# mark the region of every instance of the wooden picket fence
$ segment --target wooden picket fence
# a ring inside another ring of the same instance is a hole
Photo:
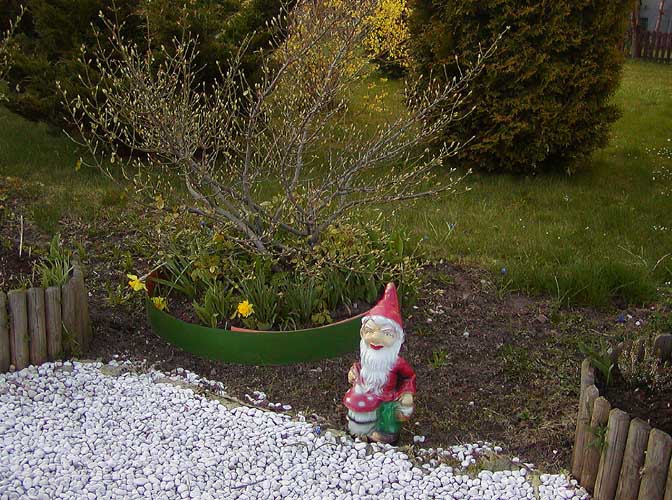
[[[36,287],[25,290],[12,290],[6,294],[0,290],[0,374],[9,371],[12,365],[14,369],[19,370],[31,364],[36,365],[68,355],[77,355],[87,349],[91,338],[91,328],[88,307],[88,296],[82,272],[78,264],[75,264],[72,274],[66,284],[45,289]]]
[[[625,54],[631,57],[654,61],[665,62],[672,61],[672,33],[658,33],[654,31],[649,31],[637,30],[637,36],[633,38],[633,32],[631,28],[627,33],[623,49]]]
[[[595,384],[595,371],[589,360],[584,359],[581,369],[581,391],[571,469],[572,474],[587,491],[594,494],[594,500],[672,500],[672,437],[658,429],[653,429],[640,418],[632,418],[625,412],[612,406],[608,400],[600,394]],[[672,361],[672,335],[661,335],[656,338],[654,350],[661,361]],[[603,436],[597,429],[605,429]]]

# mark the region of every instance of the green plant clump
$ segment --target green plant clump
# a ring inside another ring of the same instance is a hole
[[[60,234],[56,234],[52,239],[50,244],[48,253],[44,256],[34,265],[33,274],[39,277],[41,288],[47,288],[53,286],[61,286],[66,283],[73,269],[72,256],[72,252],[63,247],[60,237]]]
[[[449,142],[475,140],[459,157],[465,164],[490,171],[533,172],[562,168],[571,171],[579,168],[576,160],[607,144],[609,127],[620,115],[611,99],[620,81],[623,58],[620,48],[632,2],[628,0],[559,0],[555,1],[513,0],[414,0],[411,26],[412,54],[417,72],[425,77],[452,78],[477,58],[481,44],[486,45],[506,30],[496,54],[471,86],[470,104],[477,108],[441,138]],[[447,73],[439,67],[447,64]]]
[[[160,253],[160,277],[153,280],[159,285],[153,295],[166,298],[170,308],[176,295],[190,300],[200,322],[210,327],[227,327],[232,324],[257,329],[296,329],[332,323],[336,314],[349,314],[377,300],[387,282],[393,281],[397,284],[400,300],[405,305],[414,302],[420,283],[419,273],[422,263],[414,247],[409,247],[407,236],[402,232],[387,233],[373,223],[364,225],[345,223],[329,228],[320,243],[314,246],[309,254],[297,252],[281,257],[269,257],[241,247],[224,234],[206,229],[182,230],[173,235],[166,251]]]

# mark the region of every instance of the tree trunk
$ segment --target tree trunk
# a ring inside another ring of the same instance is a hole
[[[641,52],[639,30],[640,22],[639,24],[640,12],[640,0],[636,0],[635,5],[632,16],[632,58],[638,58],[641,56]]]

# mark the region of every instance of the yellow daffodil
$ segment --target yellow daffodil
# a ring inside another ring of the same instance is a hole
[[[236,314],[245,318],[249,317],[250,315],[254,313],[254,309],[253,304],[251,304],[248,300],[244,300],[238,304],[236,312]]]
[[[127,274],[127,276],[129,280],[128,285],[135,291],[147,290],[145,283],[136,275],[132,274]]]
[[[157,296],[152,298],[152,301],[155,307],[160,311],[167,310],[167,302],[165,298]]]

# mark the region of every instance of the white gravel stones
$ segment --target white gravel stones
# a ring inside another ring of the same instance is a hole
[[[540,500],[585,500],[591,497],[585,489],[578,487],[576,480],[570,480],[564,475],[552,475],[542,474],[540,477],[541,485],[539,488]]]
[[[253,391],[252,396],[245,394],[245,398],[252,404],[259,407],[274,410],[290,411],[292,408],[292,406],[288,404],[278,403],[274,403],[269,401],[266,394],[260,391]]]
[[[193,390],[164,382],[170,376],[155,371],[139,374],[110,370],[110,365],[70,363],[66,362],[27,368],[19,372],[0,375],[0,500],[30,499],[223,499],[319,498],[324,499],[413,499],[450,498],[468,500],[535,499],[535,493],[526,469],[496,472],[482,471],[475,477],[454,470],[446,464],[414,466],[405,454],[390,446],[374,446],[319,431],[309,423],[292,421],[289,416],[245,407],[230,409],[220,403],[195,394]],[[547,500],[584,498],[564,476],[542,476],[541,498]],[[482,445],[468,445],[450,450],[467,462],[484,449]],[[200,385],[212,383],[183,371],[171,376]],[[112,368],[124,367],[117,363]]]

